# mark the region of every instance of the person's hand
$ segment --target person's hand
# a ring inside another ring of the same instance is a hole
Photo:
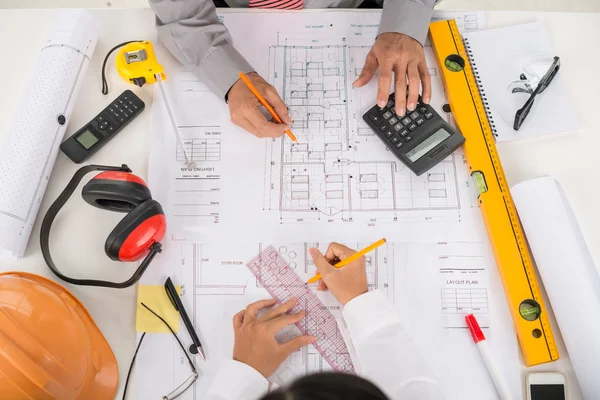
[[[405,116],[407,107],[409,111],[415,110],[418,99],[419,85],[423,87],[422,99],[424,103],[429,104],[431,96],[431,80],[424,53],[423,46],[416,40],[409,36],[400,33],[390,32],[379,35],[367,56],[360,76],[354,83],[355,88],[361,87],[368,83],[379,69],[377,105],[382,108],[388,103],[392,78],[392,71],[394,75],[395,105],[396,115]],[[408,76],[408,98],[406,94],[406,80]]]
[[[284,123],[282,124],[270,121],[263,115],[259,109],[262,105],[256,97],[241,79],[234,84],[229,91],[228,96],[228,103],[232,122],[252,134],[260,138],[271,137],[278,137],[282,136],[292,122],[286,106],[278,94],[276,89],[270,85],[261,77],[255,72],[245,74],[259,92],[273,108]]]
[[[298,336],[283,344],[278,343],[274,337],[275,333],[287,326],[301,321],[305,316],[305,311],[295,314],[287,314],[295,304],[297,299],[293,298],[288,301],[266,312],[262,317],[258,318],[258,314],[261,309],[274,306],[277,300],[263,300],[250,304],[246,309],[239,312],[233,317],[233,323],[235,339],[233,354],[233,359],[246,364],[254,368],[266,378],[272,375],[285,359],[292,353],[305,346],[316,342],[316,338],[310,335]]]
[[[330,290],[336,299],[344,305],[349,301],[358,296],[368,291],[367,282],[365,256],[361,257],[342,268],[338,269],[332,266],[338,261],[341,261],[357,252],[339,243],[331,243],[328,248],[324,256],[319,250],[314,248],[309,249],[314,264],[322,277],[318,285],[317,290]]]

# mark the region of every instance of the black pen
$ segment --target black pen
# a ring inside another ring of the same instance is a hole
[[[182,318],[188,332],[192,339],[193,343],[189,349],[192,354],[200,354],[203,359],[206,360],[200,341],[194,329],[194,327],[185,309],[177,291],[170,278],[167,278],[164,286],[168,296],[172,303],[174,307],[180,314]]]

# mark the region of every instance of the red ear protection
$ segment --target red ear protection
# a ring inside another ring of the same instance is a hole
[[[131,173],[116,171],[109,171],[98,174],[85,185],[82,190],[82,197],[88,203],[96,207],[103,209],[128,213],[110,233],[105,244],[105,252],[112,259],[116,261],[135,261],[140,259],[148,253],[149,245],[162,239],[166,229],[166,221],[162,208],[159,203],[151,199],[151,194],[144,180]]]
[[[121,288],[129,287],[137,282],[156,254],[161,251],[160,243],[166,231],[166,219],[162,208],[159,203],[151,198],[151,193],[143,179],[133,174],[127,166],[117,167],[97,166],[91,165],[82,168],[77,172],[65,189],[49,209],[42,223],[40,241],[44,258],[52,272],[60,278],[68,282],[79,285],[98,286]],[[63,275],[55,266],[49,253],[49,234],[51,225],[58,212],[70,197],[85,174],[98,170],[103,171],[88,182],[82,189],[82,197],[88,203],[101,209],[127,213],[108,236],[105,245],[105,252],[112,260],[128,262],[135,261],[145,258],[135,273],[128,281],[121,283],[106,281],[75,279]]]
[[[151,193],[143,179],[131,173],[110,171],[100,173],[87,183],[82,190],[82,196],[85,201],[91,205],[99,208],[113,211],[128,212],[132,210],[144,202],[151,199]]]
[[[135,261],[140,259],[147,254],[151,245],[162,240],[166,230],[166,220],[162,208],[159,203],[154,200],[148,200],[137,207],[126,215],[117,225],[109,235],[105,244],[105,252],[112,259],[116,261]]]

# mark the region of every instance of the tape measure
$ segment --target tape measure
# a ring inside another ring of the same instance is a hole
[[[158,63],[153,47],[152,43],[148,41],[130,41],[122,44],[114,48],[111,52],[117,48],[121,47],[116,58],[116,67],[117,71],[122,78],[127,81],[141,87],[148,83],[157,83],[159,87],[178,145],[184,157],[186,166],[191,169],[197,168],[195,161],[189,158],[185,147],[180,135],[168,97],[162,83],[166,78],[163,66]],[[104,71],[103,73],[103,87],[105,84]]]
[[[558,351],[545,309],[532,261],[496,148],[494,138],[472,69],[469,64],[469,58],[455,20],[434,22],[430,26],[431,41],[441,73],[452,114],[458,128],[466,139],[463,148],[471,176],[478,191],[478,202],[483,216],[503,285],[526,366],[530,366],[557,360],[559,356]]]
[[[117,71],[122,78],[140,87],[147,83],[156,83],[158,74],[161,80],[165,80],[166,76],[162,65],[157,62],[152,43],[148,41],[140,41],[138,42],[130,42],[123,46],[118,53],[116,59],[116,67]]]

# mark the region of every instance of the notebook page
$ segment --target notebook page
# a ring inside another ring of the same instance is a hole
[[[471,49],[473,69],[479,74],[480,86],[483,96],[487,97],[491,122],[495,127],[498,141],[511,141],[561,132],[579,128],[580,123],[567,89],[563,82],[560,70],[545,91],[537,96],[531,111],[517,132],[513,128],[514,113],[526,101],[527,95],[510,95],[508,90],[511,83],[520,80],[520,75],[533,65],[538,64],[540,59],[550,59],[555,56],[561,56],[553,51],[544,25],[540,22],[487,30],[467,32],[462,35],[466,46]],[[539,67],[535,70],[541,76],[546,72]],[[514,108],[515,100],[519,106]]]

